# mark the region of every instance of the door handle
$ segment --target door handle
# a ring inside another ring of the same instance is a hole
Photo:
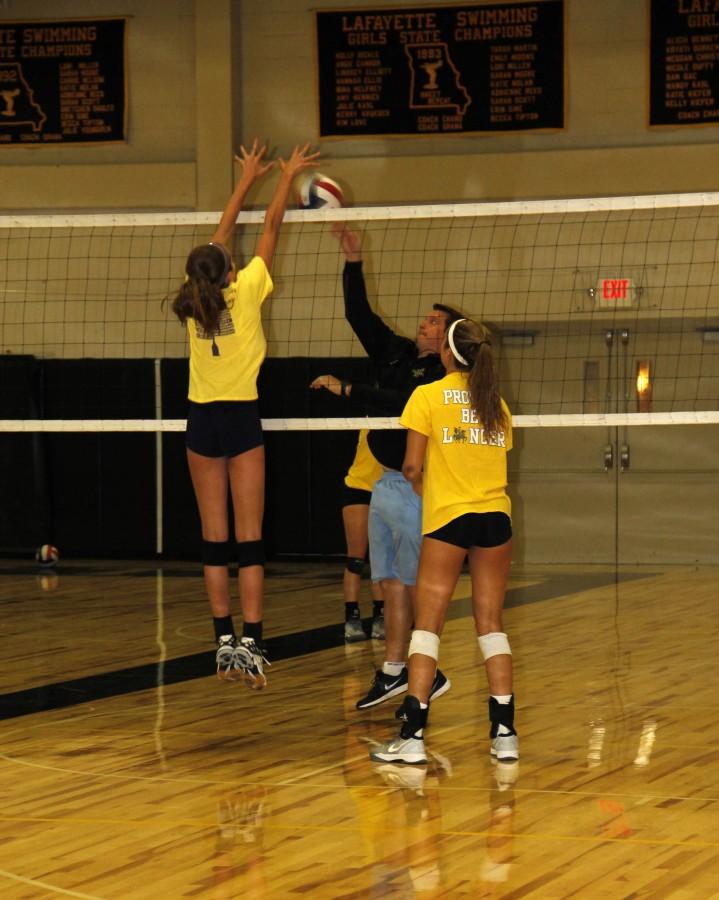
[[[630,467],[630,448],[628,444],[624,444],[621,448],[620,453],[620,471],[622,472],[627,471]]]
[[[614,452],[612,444],[607,444],[604,449],[604,471],[607,472],[613,468],[614,464]]]

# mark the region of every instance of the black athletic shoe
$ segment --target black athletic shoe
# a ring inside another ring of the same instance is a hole
[[[451,687],[451,681],[438,669],[437,669],[429,696],[429,703],[446,693]],[[395,718],[399,720],[406,721],[406,715],[403,703],[395,712]]]
[[[408,673],[405,666],[398,676],[385,674],[381,670],[377,670],[375,677],[366,696],[357,701],[356,708],[361,710],[375,706],[399,694],[408,691]]]

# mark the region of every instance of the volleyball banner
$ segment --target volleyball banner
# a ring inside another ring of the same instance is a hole
[[[316,12],[316,39],[320,136],[425,135],[558,129],[565,128],[564,0],[537,0],[526,2],[367,10],[321,11]]]
[[[126,136],[126,18],[87,20],[12,22],[0,23],[0,146],[114,142],[124,141]]]

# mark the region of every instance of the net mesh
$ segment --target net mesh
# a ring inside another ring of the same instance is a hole
[[[361,234],[368,292],[374,309],[399,333],[414,336],[419,319],[439,300],[493,327],[503,390],[519,425],[606,424],[619,415],[634,424],[716,421],[719,404],[719,246],[719,193],[641,197],[288,212],[273,269],[274,291],[263,312],[269,357],[359,357],[365,354],[345,320],[341,285],[342,255],[331,224],[342,219]],[[44,360],[181,358],[187,355],[186,333],[160,300],[177,289],[190,248],[211,238],[219,213],[0,217],[0,348],[5,355],[28,354]],[[234,252],[238,260],[249,260],[259,235],[264,214],[252,212],[241,215]],[[184,421],[158,418],[90,422],[88,427],[112,430],[182,430]],[[357,427],[367,419],[291,420],[265,421],[266,429]],[[3,430],[77,430],[83,423],[1,418]],[[640,395],[638,377],[643,365],[650,390]],[[392,427],[396,420],[370,420],[371,427]]]

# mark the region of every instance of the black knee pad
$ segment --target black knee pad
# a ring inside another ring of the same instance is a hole
[[[202,560],[204,565],[211,566],[227,566],[229,562],[230,548],[230,541],[219,541],[221,542],[203,540],[202,545]]]
[[[364,570],[365,560],[361,558],[346,557],[346,569],[350,572],[357,575],[362,575]]]
[[[238,561],[239,568],[265,564],[265,557],[263,541],[261,539],[254,541],[242,541],[237,543]]]

